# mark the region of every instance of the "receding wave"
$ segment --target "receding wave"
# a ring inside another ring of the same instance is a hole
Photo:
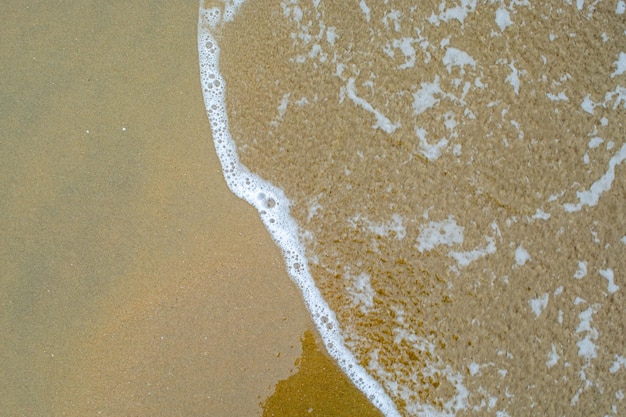
[[[353,381],[387,415],[618,415],[624,412],[626,357],[623,346],[626,228],[624,164],[626,157],[626,53],[624,27],[626,2],[570,2],[388,1],[333,2],[285,0],[265,3],[249,2],[205,2],[200,8],[199,45],[203,92],[214,140],[227,182],[235,194],[253,204],[284,254],[287,270],[298,286],[327,347]]]

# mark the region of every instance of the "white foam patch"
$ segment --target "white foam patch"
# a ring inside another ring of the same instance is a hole
[[[609,167],[606,173],[599,179],[592,184],[589,190],[579,191],[576,193],[579,200],[578,204],[572,204],[570,203],[564,204],[565,211],[570,212],[580,211],[584,206],[596,206],[602,193],[607,191],[611,188],[613,180],[615,179],[615,167],[623,162],[626,158],[626,143],[620,149],[609,161]]]
[[[582,103],[581,104],[581,108],[585,111],[590,114],[594,114],[594,109],[597,105],[590,99],[590,95],[586,95],[588,96],[585,96]]]
[[[450,47],[446,49],[446,53],[442,59],[443,64],[445,65],[448,73],[451,73],[452,67],[458,66],[460,70],[461,75],[465,74],[464,66],[468,65],[476,69],[476,63],[474,59],[466,52],[456,48]]]
[[[598,311],[599,307],[598,305],[593,305],[578,315],[580,322],[576,330],[576,334],[581,333],[586,333],[583,339],[578,341],[577,345],[579,349],[578,355],[584,357],[589,360],[597,357],[596,347],[594,341],[598,339],[599,334],[596,328],[591,327],[592,315]]]
[[[514,65],[514,61],[512,61],[509,65],[511,72],[506,78],[505,80],[510,83],[513,88],[516,95],[519,95],[520,81],[519,77],[520,73],[520,72]]]
[[[618,75],[620,75],[626,72],[626,53],[622,52],[620,52],[620,53],[617,60],[614,64],[617,68],[611,75],[612,78]]]
[[[327,41],[329,44],[334,46],[335,40],[339,38],[339,37],[336,32],[336,28],[334,27],[328,27],[326,30],[326,37]]]
[[[364,99],[356,95],[355,78],[350,78],[345,88],[345,90],[348,96],[355,104],[374,115],[376,119],[376,122],[373,126],[373,128],[379,128],[389,134],[393,133],[400,125],[400,123],[393,123],[379,111],[374,108],[371,104]]]
[[[579,349],[578,355],[584,357],[588,359],[597,358],[596,346],[591,339],[590,335],[586,335],[584,339],[577,341],[577,345]]]
[[[398,69],[403,69],[415,67],[414,66],[416,58],[416,51],[412,45],[415,40],[414,38],[409,38],[405,37],[400,39],[393,39],[393,46],[401,51],[405,57],[405,63],[398,66]]]
[[[300,289],[307,307],[329,353],[358,388],[387,416],[400,416],[395,405],[379,383],[366,372],[346,346],[334,313],[323,298],[310,273],[304,248],[298,237],[298,227],[289,213],[289,202],[283,191],[252,173],[240,163],[234,142],[229,129],[225,98],[225,82],[219,70],[219,47],[210,30],[233,18],[236,11],[243,1],[226,4],[224,14],[217,8],[204,9],[200,3],[198,29],[198,46],[201,82],[205,105],[213,136],[214,145],[221,164],[225,180],[232,192],[255,207],[268,231],[283,253],[289,275]]]
[[[450,246],[463,243],[464,238],[463,234],[464,228],[458,225],[453,216],[449,216],[448,219],[438,222],[432,221],[426,225],[420,226],[420,234],[417,239],[418,244],[417,249],[422,253],[425,251],[429,251],[440,245],[445,245]]]
[[[458,262],[458,266],[463,267],[467,266],[473,262],[481,258],[491,254],[495,253],[497,249],[495,243],[495,239],[491,237],[486,237],[487,245],[483,248],[479,248],[469,251],[459,252],[461,251],[451,251],[447,254]]]
[[[540,209],[537,209],[535,214],[531,217],[531,219],[536,220],[538,219],[543,220],[547,220],[551,218],[551,214],[547,213]]]
[[[456,390],[456,394],[447,401],[441,405],[441,410],[430,404],[424,404],[409,390],[399,390],[399,397],[406,403],[404,410],[406,415],[424,417],[449,417],[457,415],[460,410],[467,410],[469,393],[463,382],[463,376],[459,373],[454,371],[449,365],[445,365],[436,352],[436,346],[429,340],[421,336],[416,335],[411,329],[407,328],[402,317],[403,311],[399,310],[400,318],[399,323],[403,327],[393,328],[394,343],[399,345],[408,344],[416,351],[427,352],[430,359],[426,361],[426,365],[417,372],[413,372],[409,375],[414,383],[421,383],[422,376],[437,375],[444,377]],[[398,391],[398,387],[394,373],[385,371],[378,361],[378,349],[370,355],[370,368],[376,369],[380,377],[391,390]],[[402,367],[397,367],[396,371],[403,371]]]
[[[361,273],[355,277],[347,276],[352,282],[352,290],[350,294],[352,298],[353,304],[358,305],[363,313],[367,313],[374,305],[374,291],[371,285],[370,275],[365,273]]]
[[[598,271],[601,276],[602,276],[608,281],[607,290],[611,294],[616,292],[619,288],[620,287],[616,285],[614,281],[614,273],[612,269],[608,268],[607,269],[601,270]]]
[[[495,19],[496,23],[500,29],[502,31],[503,31],[509,26],[513,24],[511,20],[509,12],[503,7],[500,7],[500,8],[496,10]]]
[[[467,16],[472,12],[475,11],[477,0],[460,0],[456,6],[452,7],[446,8],[446,1],[442,0],[439,6],[439,13],[438,15],[433,12],[428,21],[438,27],[441,21],[448,22],[451,20],[456,20],[462,24]]]
[[[542,296],[529,300],[529,304],[532,310],[536,317],[537,319],[543,311],[547,306],[549,298],[549,294],[545,292]]]
[[[422,82],[420,90],[413,94],[414,100],[413,105],[414,115],[420,114],[430,108],[432,108],[440,102],[440,99],[435,97],[435,95],[444,94],[439,84],[440,80],[436,74],[434,81],[431,83]]]
[[[474,362],[473,362],[468,365],[468,370],[471,376],[474,376],[480,373],[480,365]]]
[[[349,219],[349,223],[356,229],[358,220],[364,223],[369,231],[381,237],[388,237],[393,232],[396,239],[401,240],[406,236],[406,229],[403,223],[402,217],[394,213],[389,221],[382,223],[373,222],[364,217],[359,214],[355,215],[353,218]]]
[[[578,261],[578,267],[574,274],[574,278],[578,279],[582,279],[587,273],[587,262],[582,261]]]
[[[366,0],[361,0],[359,4],[361,10],[365,16],[366,21],[369,22],[370,22],[370,9],[367,5],[365,1]]]
[[[555,344],[552,344],[551,348],[551,352],[548,353],[548,360],[546,361],[546,365],[549,369],[550,368],[557,364],[560,357],[557,353]]]
[[[370,224],[370,230],[379,235],[385,237],[389,236],[392,231],[397,239],[402,240],[406,235],[406,228],[404,227],[402,218],[397,214],[393,214],[390,221],[385,223],[379,224]]]
[[[614,373],[618,372],[621,369],[626,369],[626,357],[625,357],[618,355],[614,355],[615,359],[610,369],[609,368],[609,372]]]
[[[616,8],[615,13],[620,15],[625,13],[626,11],[626,2],[622,0],[619,0],[616,5]]]
[[[521,245],[516,248],[515,253],[515,261],[518,266],[520,266],[524,265],[527,261],[531,259],[531,258],[528,252]]]
[[[602,138],[598,137],[594,137],[589,141],[588,146],[590,149],[594,149],[600,146],[604,141]]]
[[[569,100],[567,96],[564,92],[560,92],[557,94],[546,93],[546,96],[552,101],[569,101]]]
[[[285,94],[284,94],[278,107],[277,108],[277,117],[274,118],[270,123],[271,126],[277,127],[280,123],[282,121],[283,117],[286,112],[289,103],[289,99],[291,95],[291,93],[287,93]]]
[[[448,139],[442,138],[434,144],[430,144],[426,138],[427,132],[425,129],[415,126],[415,133],[419,141],[418,150],[419,153],[430,161],[435,161],[441,156],[442,152],[448,144]]]

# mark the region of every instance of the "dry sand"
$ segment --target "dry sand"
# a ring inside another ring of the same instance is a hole
[[[259,415],[266,400],[266,415],[283,415],[280,396],[267,400],[278,381],[299,375],[298,388],[287,397],[306,397],[329,382],[346,383],[326,354],[320,353],[310,337],[313,326],[297,290],[285,272],[281,256],[252,209],[228,191],[213,149],[198,80],[196,45],[197,4],[180,1],[157,3],[151,9],[139,3],[108,3],[85,1],[65,3],[8,1],[0,6],[5,23],[0,30],[0,129],[2,133],[0,175],[0,407],[5,415],[57,415],[244,416]],[[329,371],[321,374],[297,372],[300,364],[312,362]],[[331,402],[322,395],[295,405],[308,413],[317,402]],[[350,399],[364,401],[349,383],[342,388]],[[335,404],[346,404],[346,397],[334,394]],[[303,339],[310,355],[301,358]]]

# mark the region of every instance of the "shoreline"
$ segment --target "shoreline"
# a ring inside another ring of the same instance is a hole
[[[30,9],[14,2],[5,6],[11,24],[3,28],[2,70],[9,106],[0,121],[8,139],[3,145],[7,159],[0,175],[3,192],[3,252],[2,343],[6,347],[0,361],[4,381],[1,408],[14,414],[83,415],[98,411],[111,415],[262,415],[262,403],[271,396],[277,383],[298,373],[297,361],[302,361],[301,337],[314,329],[299,292],[286,273],[281,254],[265,230],[253,208],[229,193],[212,145],[199,82],[196,38],[198,5],[177,2],[151,9],[131,4],[97,11],[86,0],[63,9],[51,6]],[[323,383],[309,377],[311,385]]]

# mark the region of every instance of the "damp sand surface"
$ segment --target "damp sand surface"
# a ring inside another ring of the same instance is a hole
[[[297,393],[316,392],[329,380],[344,384],[332,400],[325,396],[295,405],[309,414],[325,402],[340,410],[347,397],[376,412],[340,373],[330,371],[335,365],[322,350],[299,293],[286,274],[281,256],[252,209],[226,188],[213,148],[199,85],[196,41],[197,5],[179,1],[155,5],[112,5],[83,1],[64,4],[7,2],[0,5],[6,23],[0,30],[0,108],[0,156],[0,287],[0,407],[6,415],[82,416],[87,415],[239,416],[278,415],[293,404],[274,392],[279,381],[283,388],[297,377]],[[319,375],[299,368],[313,361],[329,372]]]
[[[313,279],[337,317],[347,344],[363,366],[379,381],[403,415],[623,415],[626,382],[624,284],[626,241],[626,183],[624,2],[560,2],[499,4],[480,2],[348,2],[249,1],[218,34],[230,128],[244,165],[285,192],[306,249]]]

